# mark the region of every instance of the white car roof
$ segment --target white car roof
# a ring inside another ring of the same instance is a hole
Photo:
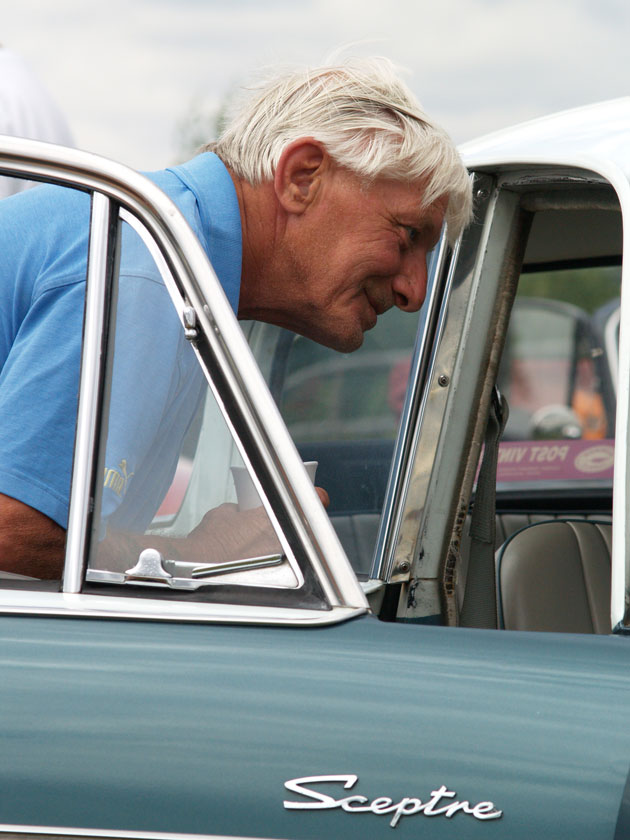
[[[630,96],[618,99],[581,107],[540,118],[489,134],[459,147],[467,167],[476,168],[499,164],[541,162],[572,165],[581,163],[599,171],[613,164],[623,170],[626,175],[630,176]]]

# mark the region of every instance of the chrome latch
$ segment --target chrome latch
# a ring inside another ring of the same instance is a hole
[[[193,341],[198,338],[197,321],[196,313],[193,307],[188,306],[184,308],[182,314],[186,340]]]
[[[155,549],[151,548],[147,548],[140,553],[138,560],[135,566],[125,572],[125,581],[145,581],[168,584],[172,582],[172,575],[167,572],[162,565],[163,561],[162,555]]]

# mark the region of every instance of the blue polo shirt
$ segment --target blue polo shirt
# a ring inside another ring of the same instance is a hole
[[[76,190],[45,185],[0,201],[0,491],[33,507],[66,528],[76,415],[90,212],[89,196]],[[151,519],[173,476],[183,436],[204,392],[203,379],[156,267],[136,234],[127,228],[123,234],[114,359],[108,426],[102,514],[118,526],[142,530]],[[148,175],[179,207],[207,253],[235,312],[238,306],[242,251],[239,204],[231,177],[220,160],[213,154],[203,154],[186,164]]]

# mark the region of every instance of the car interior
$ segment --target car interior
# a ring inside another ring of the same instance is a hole
[[[509,418],[499,447],[496,502],[496,525],[498,626],[502,628],[610,633],[610,557],[614,436],[621,257],[621,212],[613,190],[600,185],[565,185],[522,190],[521,211],[530,216],[518,282],[496,383],[509,404]],[[400,414],[416,325],[411,330],[405,314],[395,311],[380,319],[365,348],[344,358],[291,333],[282,333],[268,378],[271,389],[304,460],[318,460],[317,481],[331,496],[329,515],[359,578],[369,576],[391,465],[397,418]],[[469,528],[463,526],[457,568],[457,600],[461,611],[470,545]]]
[[[616,398],[616,385],[611,371],[616,370],[618,346],[605,341],[606,322],[618,316],[621,279],[621,215],[616,197],[611,188],[566,188],[524,195],[521,203],[533,216],[498,378],[499,388],[506,394],[514,423],[506,423],[503,463],[500,452],[497,480],[497,595],[499,628],[591,633],[610,633],[612,476]],[[524,463],[506,460],[510,454],[522,455],[514,440],[527,442]],[[529,464],[536,464],[535,477],[528,473]]]

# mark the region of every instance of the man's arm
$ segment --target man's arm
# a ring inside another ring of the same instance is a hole
[[[202,564],[218,563],[250,556],[256,553],[272,553],[279,550],[279,544],[262,507],[242,513],[237,512],[236,505],[227,504],[209,512],[188,537],[172,538],[112,531],[99,546],[98,564],[109,570],[123,571],[135,565],[141,551],[148,547],[156,548],[168,559],[192,561]],[[66,531],[46,515],[11,497],[0,493],[0,573],[5,572],[43,579],[61,579],[65,549]]]
[[[47,516],[31,507],[7,495],[0,494],[0,573],[4,571],[44,579],[61,579],[65,548],[66,530]]]

